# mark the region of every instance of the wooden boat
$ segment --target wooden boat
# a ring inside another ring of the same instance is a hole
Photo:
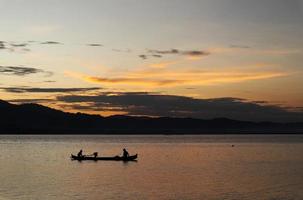
[[[126,157],[119,156],[109,157],[102,157],[86,156],[79,156],[81,157],[71,154],[71,159],[74,160],[82,161],[83,160],[91,160],[95,161],[99,160],[110,161],[136,161],[137,157],[138,157],[138,154],[133,155]]]

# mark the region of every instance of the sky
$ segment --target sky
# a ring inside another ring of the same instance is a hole
[[[107,116],[116,114],[208,118],[223,117],[259,121],[303,121],[303,39],[303,0],[152,0],[4,0],[0,0],[0,99],[16,103],[37,103],[69,112],[82,112]]]

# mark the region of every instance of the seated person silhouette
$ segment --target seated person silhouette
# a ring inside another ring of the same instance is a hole
[[[83,153],[82,149],[78,152],[77,156],[79,157],[83,157],[82,151]]]
[[[126,158],[130,155],[129,154],[128,152],[124,147],[123,152],[123,157]]]

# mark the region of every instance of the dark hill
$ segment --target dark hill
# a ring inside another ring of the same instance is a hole
[[[242,133],[303,133],[303,123],[288,123],[254,122],[240,121],[223,118],[209,120],[186,118],[179,118],[161,117],[157,118],[124,116],[123,115],[107,117],[77,113],[78,114],[64,112],[36,104],[25,104],[19,105],[11,104],[5,101],[0,100],[0,133],[3,134],[125,134],[123,133],[131,134],[196,134],[219,133],[231,133],[235,134]]]

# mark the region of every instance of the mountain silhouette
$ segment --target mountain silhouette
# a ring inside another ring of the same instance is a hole
[[[37,104],[23,104],[19,105],[13,104],[0,100],[0,134],[199,134],[218,133],[222,134],[227,133],[237,134],[246,133],[303,133],[303,122],[293,123],[256,122],[242,121],[223,118],[219,118],[207,120],[202,119],[184,118],[158,117],[159,118],[147,117],[136,117],[132,116],[118,115],[107,117],[103,117],[99,115],[94,115],[79,113],[68,113]]]

